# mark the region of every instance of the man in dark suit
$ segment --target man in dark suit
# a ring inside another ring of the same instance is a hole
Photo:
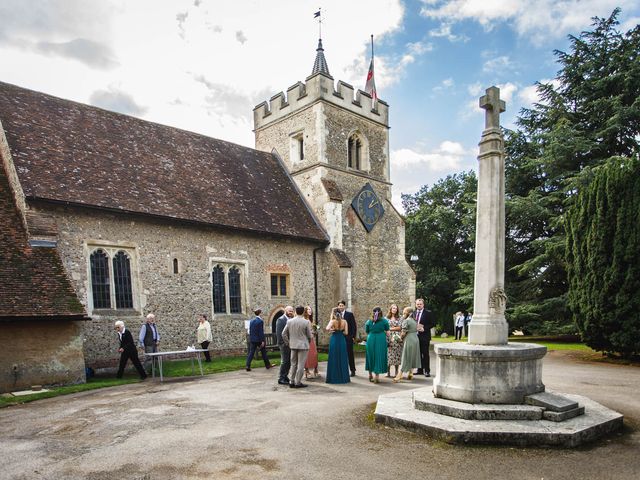
[[[345,337],[349,362],[349,366],[352,377],[356,375],[356,371],[354,355],[354,344],[357,332],[357,324],[354,316],[352,312],[346,310],[346,304],[344,300],[342,300],[337,304],[338,311],[342,318],[347,322],[348,328],[348,335]]]
[[[291,383],[288,375],[291,364],[291,352],[289,347],[285,342],[283,338],[282,333],[287,324],[289,319],[294,317],[294,310],[292,306],[286,306],[284,310],[285,313],[276,320],[276,336],[281,355],[281,364],[279,374],[278,384],[286,385]]]
[[[268,359],[265,344],[264,323],[260,316],[262,310],[257,307],[254,311],[255,317],[249,322],[249,341],[250,343],[249,350],[246,362],[246,371],[251,371],[251,363],[257,349],[260,349],[261,355],[267,369],[271,368],[271,365]]]
[[[120,321],[115,321],[115,329],[118,333],[120,346],[118,350],[121,353],[119,367],[117,374],[117,378],[122,378],[127,361],[130,359],[138,372],[142,380],[146,379],[147,375],[139,360],[137,350],[131,332],[125,328],[124,322]]]
[[[420,351],[421,363],[422,368],[417,369],[417,374],[424,374],[425,377],[430,377],[430,363],[429,352],[431,336],[431,330],[435,325],[435,324],[432,312],[424,308],[424,300],[420,298],[415,301],[416,308],[412,316],[416,320],[418,331],[418,335]]]

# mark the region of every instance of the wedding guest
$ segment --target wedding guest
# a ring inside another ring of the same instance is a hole
[[[455,334],[455,340],[461,340],[464,334],[465,318],[462,312],[459,311],[454,314]]]
[[[346,310],[346,304],[344,300],[341,300],[337,306],[337,313],[347,322],[348,328],[348,333],[345,338],[351,376],[355,376],[356,372],[354,352],[354,343],[356,342],[357,330],[357,323],[354,314],[350,311]]]
[[[407,373],[407,377],[410,381],[413,377],[413,369],[421,366],[420,347],[417,332],[417,324],[412,315],[413,311],[411,307],[406,307],[403,311],[402,330],[403,344],[401,364],[401,370],[394,379],[394,383],[399,382],[403,377],[403,373]]]
[[[142,325],[140,330],[138,339],[139,341],[139,345],[144,349],[145,353],[154,353],[158,351],[158,347],[160,340],[160,335],[156,323],[156,315],[150,312],[146,317],[145,321]],[[150,372],[150,358],[145,355],[144,362],[145,371]]]
[[[420,298],[415,301],[416,308],[413,316],[417,324],[418,337],[420,348],[421,364],[417,371],[418,376],[424,374],[425,377],[430,377],[430,355],[429,355],[431,336],[431,330],[435,325],[432,312],[429,310],[425,309],[424,300]]]
[[[117,373],[117,378],[122,378],[127,361],[130,359],[138,372],[141,380],[147,379],[147,375],[139,360],[137,350],[131,332],[125,328],[125,325],[123,321],[116,321],[113,328],[117,331],[119,339],[119,348],[120,358],[119,367]]]
[[[388,346],[388,364],[387,377],[391,377],[390,371],[393,364],[395,371],[394,376],[397,376],[401,362],[403,343],[401,336],[401,328],[402,322],[398,306],[393,303],[390,307],[386,318],[389,322],[390,332]]]
[[[310,322],[303,317],[305,308],[302,306],[296,306],[295,310],[296,316],[288,321],[282,333],[283,340],[289,347],[291,352],[290,385],[291,388],[303,388],[308,386],[301,383],[302,378],[304,371],[304,367],[309,348],[309,344],[312,338],[312,331]]]
[[[291,358],[291,352],[289,347],[283,340],[282,333],[287,324],[289,319],[294,317],[294,311],[293,306],[285,306],[284,314],[277,319],[276,324],[276,337],[281,356],[281,363],[279,371],[279,375],[278,384],[285,385],[289,385],[291,382],[288,375],[291,365],[290,356]]]
[[[346,338],[349,334],[348,326],[347,322],[343,319],[338,309],[333,308],[330,320],[326,328],[331,334],[329,345],[329,350],[326,377],[326,383],[333,384],[342,384],[350,382],[349,363]]]
[[[197,329],[197,341],[205,352],[204,353],[206,362],[211,362],[210,354],[208,348],[212,340],[212,333],[210,323],[208,322],[206,314],[201,314],[198,318],[199,323]]]
[[[379,373],[386,373],[388,369],[387,348],[387,333],[389,330],[389,322],[383,315],[380,306],[373,309],[372,319],[367,320],[365,324],[365,332],[367,333],[365,369],[369,372],[369,381],[379,383]]]
[[[312,306],[306,306],[303,317],[310,322],[313,334],[310,344],[307,359],[305,365],[305,378],[309,380],[310,370],[313,369],[313,378],[317,378],[320,376],[318,372],[318,366],[317,335],[317,329],[318,327],[314,320]]]
[[[251,371],[251,365],[255,352],[259,349],[266,368],[269,369],[272,367],[267,356],[265,345],[266,343],[264,331],[264,323],[261,317],[262,310],[259,308],[255,308],[254,313],[255,317],[249,322],[249,337],[250,345],[246,363],[246,371]]]

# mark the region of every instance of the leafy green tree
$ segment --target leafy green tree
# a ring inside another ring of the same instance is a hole
[[[567,297],[568,287],[565,254],[565,214],[578,190],[577,177],[584,168],[598,166],[614,156],[630,156],[637,152],[640,133],[640,26],[623,34],[617,30],[619,10],[617,8],[608,19],[594,18],[593,29],[582,33],[578,37],[570,36],[570,52],[555,51],[560,68],[555,80],[537,85],[541,100],[530,109],[524,109],[519,117],[516,131],[506,131],[506,211],[507,237],[506,241],[507,291],[509,298],[508,319],[512,327],[541,332],[552,327],[573,329]]]
[[[403,195],[403,204],[406,214],[406,250],[409,255],[417,255],[419,259],[416,264],[417,286],[417,296],[424,298],[427,305],[434,313],[439,324],[452,334],[452,313],[459,309],[470,309],[471,303],[454,302],[455,292],[464,276],[464,272],[458,268],[458,264],[473,262],[474,250],[475,213],[477,182],[475,173],[471,171],[452,175],[440,180],[430,188],[424,185],[415,195]]]
[[[630,158],[619,157],[611,159],[601,166],[584,172],[580,180],[584,183],[567,215],[567,261],[569,284],[569,301],[583,340],[594,349],[601,351],[619,353],[626,357],[640,354],[640,225],[637,220],[640,209],[640,160],[637,156]]]

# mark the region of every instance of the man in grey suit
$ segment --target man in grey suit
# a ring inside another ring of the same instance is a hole
[[[281,364],[279,374],[278,384],[286,385],[290,384],[290,380],[288,376],[290,367],[291,366],[290,357],[291,352],[289,346],[284,341],[282,334],[284,329],[287,324],[289,319],[294,317],[294,310],[292,306],[286,306],[284,310],[285,313],[276,320],[276,332],[277,342],[280,350],[281,358]]]
[[[289,346],[291,353],[290,357],[291,365],[290,376],[291,380],[290,385],[291,388],[303,388],[308,386],[300,382],[304,373],[304,368],[308,353],[310,342],[312,338],[311,322],[303,317],[304,310],[304,306],[297,306],[295,310],[296,316],[288,320],[286,325],[282,333],[284,343]]]

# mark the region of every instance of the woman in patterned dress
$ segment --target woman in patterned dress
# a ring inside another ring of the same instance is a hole
[[[401,362],[403,345],[403,341],[401,338],[401,329],[402,323],[398,306],[393,303],[390,307],[386,318],[388,319],[390,328],[390,333],[388,345],[388,366],[387,377],[391,377],[390,371],[393,364],[395,371],[394,376],[398,375]]]

